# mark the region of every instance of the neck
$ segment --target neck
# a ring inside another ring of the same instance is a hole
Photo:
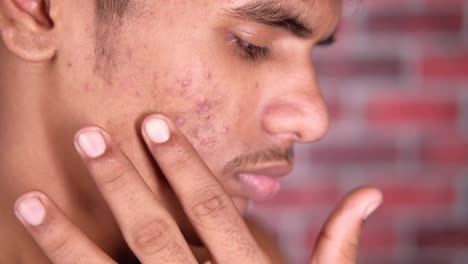
[[[0,161],[0,190],[2,194],[0,201],[0,213],[2,220],[0,227],[0,257],[8,263],[49,263],[41,251],[13,215],[14,201],[23,193],[35,189],[43,191],[51,197],[77,225],[95,241],[109,254],[119,250],[120,245],[112,241],[122,241],[115,222],[109,221],[112,217],[94,184],[86,171],[74,149],[73,142],[74,133],[78,130],[80,124],[72,118],[63,116],[63,109],[56,108],[57,103],[52,101],[50,94],[56,92],[53,80],[44,79],[45,73],[50,71],[44,64],[26,65],[0,51],[0,57],[3,64],[0,64],[0,120],[2,129],[0,129],[0,146],[2,150],[2,157]]]

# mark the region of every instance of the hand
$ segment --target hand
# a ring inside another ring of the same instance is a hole
[[[154,158],[163,172],[195,229],[210,252],[214,263],[272,263],[268,256],[267,252],[263,252],[249,231],[244,220],[238,212],[233,202],[221,185],[189,142],[170,120],[160,115],[154,115],[144,121],[143,137]],[[130,248],[142,263],[197,263],[176,222],[157,199],[126,156],[106,132],[96,127],[88,127],[78,133],[75,141],[77,149],[104,198],[111,209]],[[99,263],[116,263],[101,250],[65,216],[52,200],[39,191],[32,191],[19,198],[15,205],[15,214],[52,262],[58,264],[73,263],[78,264]],[[358,240],[364,219],[382,202],[381,193],[374,188],[366,187],[353,192],[343,200],[328,220],[318,241],[312,263],[355,263],[358,247]]]

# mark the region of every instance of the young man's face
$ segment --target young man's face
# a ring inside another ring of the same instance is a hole
[[[156,188],[155,168],[147,158],[137,137],[138,122],[149,113],[159,112],[167,115],[175,121],[226,188],[240,210],[244,210],[247,199],[259,200],[271,197],[278,189],[276,182],[262,177],[238,180],[241,173],[277,176],[291,170],[292,147],[295,142],[315,141],[324,136],[328,127],[327,110],[320,93],[310,56],[313,48],[333,35],[340,16],[341,0],[230,0],[162,1],[142,0],[133,2],[121,20],[103,22],[95,19],[95,0],[85,1],[70,1],[63,11],[68,17],[62,24],[55,25],[61,33],[60,46],[56,58],[60,87],[56,103],[62,106],[60,115],[68,115],[68,121],[79,120],[105,127],[121,145],[151,187]]]

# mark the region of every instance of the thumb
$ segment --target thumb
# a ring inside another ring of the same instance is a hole
[[[320,234],[317,241],[311,263],[314,264],[332,263],[349,264],[356,263],[357,259],[359,240],[364,221],[379,207],[383,200],[383,196],[380,190],[372,187],[361,187],[351,192],[342,200],[329,217]]]

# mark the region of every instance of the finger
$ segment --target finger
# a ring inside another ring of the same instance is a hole
[[[104,131],[96,127],[82,129],[77,135],[75,141],[77,149],[80,154],[103,196],[112,211],[129,246],[141,262],[146,263],[197,263],[175,221],[148,187],[133,165],[122,151]]]
[[[311,263],[315,264],[332,263],[338,263],[347,264],[356,263],[357,259],[359,240],[363,224],[370,214],[374,212],[379,207],[383,200],[382,194],[379,190],[372,187],[362,187],[348,194],[340,203],[328,219],[319,236]]]
[[[56,264],[66,264],[70,263],[79,264],[109,264],[115,262],[101,250],[75,226],[70,221],[56,205],[44,194],[36,191],[22,195],[15,204],[15,214],[20,221],[25,227],[52,262]]]
[[[161,115],[154,115],[143,122],[143,135],[151,152],[180,201],[185,211],[201,238],[212,254],[216,263],[266,263],[266,256],[262,252],[250,233],[243,219],[229,196],[190,143],[170,120]]]

